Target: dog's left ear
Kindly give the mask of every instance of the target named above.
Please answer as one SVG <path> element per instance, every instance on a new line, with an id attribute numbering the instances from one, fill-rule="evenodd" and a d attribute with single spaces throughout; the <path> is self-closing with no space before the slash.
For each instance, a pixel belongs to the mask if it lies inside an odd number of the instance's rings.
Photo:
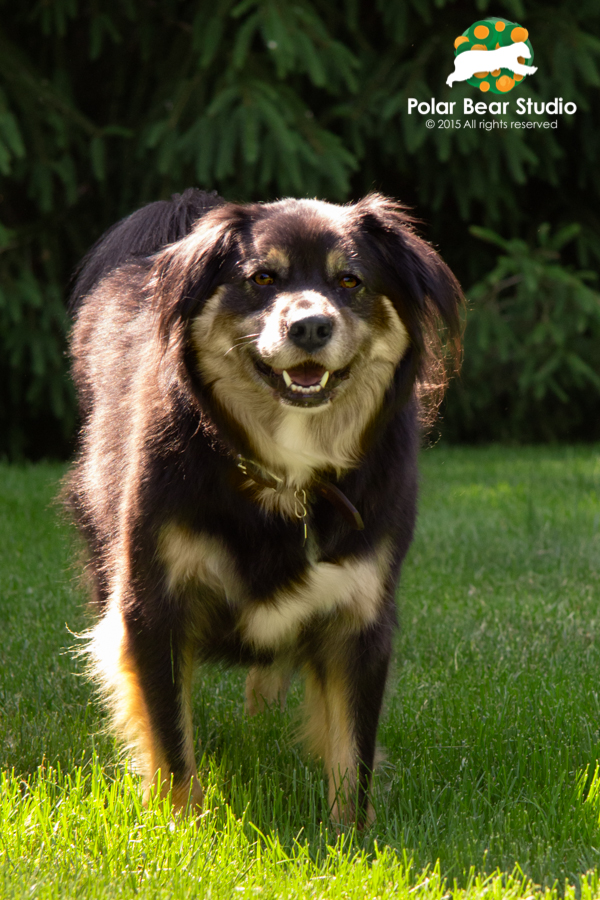
<path id="1" fill-rule="evenodd" d="M 355 216 L 361 242 L 375 278 L 374 288 L 389 299 L 397 310 L 409 333 L 412 345 L 421 353 L 437 328 L 440 317 L 446 326 L 452 349 L 458 358 L 461 328 L 460 313 L 464 300 L 459 283 L 451 271 L 434 249 L 414 232 L 413 221 L 403 208 L 393 201 L 378 194 L 370 194 L 351 208 Z"/>
<path id="2" fill-rule="evenodd" d="M 235 274 L 239 261 L 238 242 L 241 231 L 248 216 L 246 209 L 236 204 L 227 203 L 202 217 L 188 236 L 168 246 L 157 256 L 151 279 L 155 291 L 160 319 L 159 326 L 162 335 L 166 340 L 174 329 L 181 331 L 188 320 L 198 312 L 219 286 L 228 282 Z"/>

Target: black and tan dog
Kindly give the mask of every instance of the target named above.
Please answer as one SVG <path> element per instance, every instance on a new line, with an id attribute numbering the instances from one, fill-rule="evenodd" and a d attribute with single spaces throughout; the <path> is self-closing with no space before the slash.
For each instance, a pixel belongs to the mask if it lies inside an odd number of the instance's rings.
<path id="1" fill-rule="evenodd" d="M 192 670 L 197 659 L 249 666 L 245 699 L 250 713 L 283 698 L 294 671 L 305 677 L 306 736 L 310 750 L 324 759 L 333 819 L 363 823 L 368 817 L 368 787 L 396 617 L 394 594 L 415 521 L 420 395 L 440 386 L 438 323 L 440 316 L 457 342 L 460 287 L 433 249 L 414 234 L 407 216 L 391 201 L 375 194 L 346 207 L 306 199 L 240 206 L 194 190 L 169 201 L 148 205 L 108 231 L 84 262 L 75 291 L 72 351 L 83 420 L 80 454 L 69 483 L 70 503 L 90 551 L 89 565 L 99 617 L 89 645 L 93 667 L 111 707 L 114 726 L 131 749 L 148 788 L 159 779 L 163 791 L 172 783 L 175 808 L 201 803 L 194 751 L 191 700 Z"/>

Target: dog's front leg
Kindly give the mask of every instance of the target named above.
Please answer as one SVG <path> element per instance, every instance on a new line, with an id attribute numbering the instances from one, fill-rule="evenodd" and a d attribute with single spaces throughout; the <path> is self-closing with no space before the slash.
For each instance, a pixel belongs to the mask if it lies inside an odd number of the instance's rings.
<path id="1" fill-rule="evenodd" d="M 537 67 L 530 66 L 516 62 L 512 68 L 513 72 L 520 75 L 524 76 L 534 74 L 537 72 Z"/>
<path id="2" fill-rule="evenodd" d="M 184 629 L 158 617 L 150 622 L 132 607 L 125 614 L 115 604 L 96 627 L 90 649 L 97 670 L 104 684 L 113 714 L 113 724 L 132 752 L 137 766 L 143 776 L 146 803 L 154 786 L 165 797 L 172 785 L 172 802 L 176 810 L 192 809 L 202 803 L 202 791 L 198 782 L 194 753 L 191 708 L 191 687 L 195 648 Z"/>
<path id="3" fill-rule="evenodd" d="M 312 752 L 322 757 L 329 781 L 328 796 L 331 816 L 334 822 L 348 824 L 355 822 L 360 828 L 371 822 L 373 815 L 369 800 L 369 791 L 375 754 L 377 729 L 389 664 L 391 635 L 387 629 L 375 626 L 345 640 L 337 646 L 328 646 L 328 652 L 312 660 L 305 668 L 306 680 L 305 709 L 306 717 L 305 736 Z"/>
<path id="4" fill-rule="evenodd" d="M 200 805 L 202 801 L 202 791 L 199 785 L 195 761 L 191 707 L 191 692 L 194 658 L 193 645 L 180 628 L 169 627 L 167 623 L 158 622 L 140 627 L 135 621 L 129 629 L 128 642 L 131 659 L 140 694 L 140 710 L 144 710 L 143 747 L 149 764 L 145 774 L 147 795 L 153 784 L 157 784 L 161 794 L 166 794 L 172 785 L 172 805 L 177 811 Z"/>

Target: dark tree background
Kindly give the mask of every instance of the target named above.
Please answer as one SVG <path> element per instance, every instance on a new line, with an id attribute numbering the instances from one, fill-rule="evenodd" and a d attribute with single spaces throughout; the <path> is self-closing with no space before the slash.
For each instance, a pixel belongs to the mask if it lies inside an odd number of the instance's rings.
<path id="1" fill-rule="evenodd" d="M 65 350 L 68 283 L 78 260 L 106 227 L 141 205 L 193 185 L 218 191 L 229 199 L 271 199 L 292 194 L 346 202 L 376 188 L 414 207 L 426 237 L 435 243 L 468 289 L 471 303 L 462 378 L 452 386 L 443 414 L 442 432 L 450 441 L 576 439 L 600 438 L 600 298 L 593 278 L 600 263 L 600 71 L 600 6 L 596 0 L 477 2 L 359 0 L 48 0 L 19 4 L 0 1 L 0 455 L 37 457 L 68 454 L 76 423 Z M 407 97 L 459 100 L 475 93 L 468 85 L 444 86 L 453 62 L 453 39 L 486 14 L 517 21 L 529 30 L 539 72 L 518 88 L 518 96 L 547 101 L 559 96 L 578 105 L 577 114 L 560 116 L 557 130 L 426 130 L 423 116 L 407 115 Z"/>

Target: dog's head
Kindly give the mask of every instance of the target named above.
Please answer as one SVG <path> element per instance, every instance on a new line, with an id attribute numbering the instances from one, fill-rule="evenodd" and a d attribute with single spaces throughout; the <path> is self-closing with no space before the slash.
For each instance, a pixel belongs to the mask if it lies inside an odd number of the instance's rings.
<path id="1" fill-rule="evenodd" d="M 241 205 L 227 204 L 204 215 L 189 236 L 165 249 L 156 262 L 155 276 L 159 287 L 163 335 L 182 348 L 192 378 L 228 412 L 235 407 L 259 418 L 277 417 L 281 409 L 318 417 L 338 409 L 361 411 L 360 420 L 372 418 L 381 407 L 386 391 L 395 385 L 402 400 L 410 396 L 415 380 L 427 380 L 427 360 L 436 341 L 438 319 L 444 320 L 453 338 L 458 337 L 460 290 L 455 278 L 433 249 L 413 232 L 409 218 L 394 202 L 375 194 L 353 205 L 339 206 L 312 200 L 286 200 L 270 204 Z"/>
<path id="2" fill-rule="evenodd" d="M 511 45 L 510 46 L 511 56 L 512 54 L 515 58 L 522 57 L 528 60 L 531 56 L 531 52 L 528 46 L 522 41 Z"/>

